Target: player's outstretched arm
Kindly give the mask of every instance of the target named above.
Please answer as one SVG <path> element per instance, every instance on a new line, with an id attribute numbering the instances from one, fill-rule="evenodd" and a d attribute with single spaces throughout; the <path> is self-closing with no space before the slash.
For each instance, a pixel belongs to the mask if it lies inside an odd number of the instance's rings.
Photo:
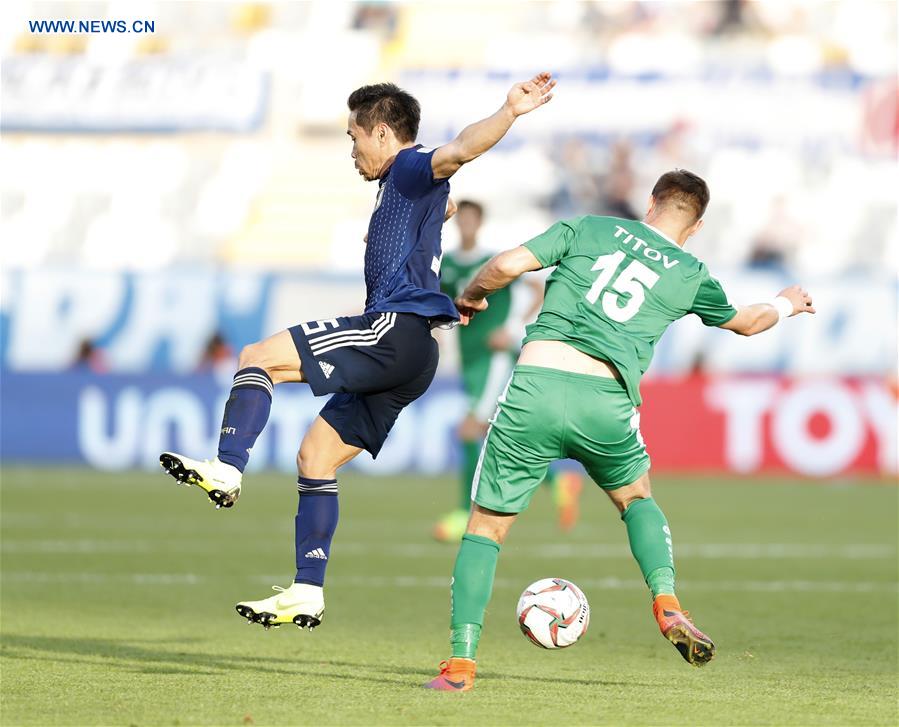
<path id="1" fill-rule="evenodd" d="M 488 305 L 486 297 L 496 291 L 506 287 L 523 274 L 544 267 L 526 246 L 519 246 L 496 255 L 483 266 L 454 302 L 459 311 L 462 325 L 467 325 L 475 314 L 486 309 Z"/>
<path id="2" fill-rule="evenodd" d="M 452 141 L 436 149 L 432 157 L 432 173 L 437 180 L 451 177 L 462 165 L 475 159 L 495 145 L 507 132 L 516 118 L 533 110 L 548 102 L 552 97 L 551 89 L 557 84 L 549 72 L 542 72 L 530 80 L 516 84 L 511 89 L 503 106 L 491 116 L 468 126 Z"/>
<path id="3" fill-rule="evenodd" d="M 795 285 L 785 289 L 770 303 L 761 303 L 740 307 L 736 315 L 729 321 L 720 327 L 745 336 L 752 336 L 770 329 L 783 318 L 790 317 L 802 313 L 816 313 L 809 293 L 799 286 Z"/>

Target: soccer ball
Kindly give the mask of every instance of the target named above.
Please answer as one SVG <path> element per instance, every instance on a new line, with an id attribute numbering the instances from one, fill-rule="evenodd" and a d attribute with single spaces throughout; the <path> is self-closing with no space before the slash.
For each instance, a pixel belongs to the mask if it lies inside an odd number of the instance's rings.
<path id="1" fill-rule="evenodd" d="M 588 602 L 582 591 L 572 582 L 559 578 L 544 578 L 533 583 L 522 593 L 517 606 L 517 615 L 519 626 L 523 634 L 535 645 L 548 649 L 565 648 L 575 643 L 586 633 L 589 623 L 590 610 Z"/>

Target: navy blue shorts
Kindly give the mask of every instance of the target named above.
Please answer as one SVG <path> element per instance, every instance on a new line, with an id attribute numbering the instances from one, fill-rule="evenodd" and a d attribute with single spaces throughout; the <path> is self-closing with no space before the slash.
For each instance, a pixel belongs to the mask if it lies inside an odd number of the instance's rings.
<path id="1" fill-rule="evenodd" d="M 409 313 L 387 312 L 306 322 L 288 329 L 299 353 L 303 375 L 315 395 L 334 394 L 320 413 L 346 444 L 363 448 L 376 457 L 401 410 L 424 393 L 434 377 L 438 360 L 437 344 L 431 333 L 428 319 Z"/>

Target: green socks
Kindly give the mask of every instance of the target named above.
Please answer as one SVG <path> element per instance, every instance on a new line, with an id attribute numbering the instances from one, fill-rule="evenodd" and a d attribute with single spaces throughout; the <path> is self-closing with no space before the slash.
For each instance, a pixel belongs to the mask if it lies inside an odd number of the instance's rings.
<path id="1" fill-rule="evenodd" d="M 482 626 L 478 624 L 471 623 L 451 628 L 451 638 L 452 656 L 474 659 L 480 636 Z"/>
<path id="2" fill-rule="evenodd" d="M 632 502 L 621 516 L 626 525 L 631 551 L 638 564 L 654 598 L 661 594 L 674 594 L 674 569 L 671 534 L 664 514 L 652 498 L 647 498 Z"/>
<path id="3" fill-rule="evenodd" d="M 476 535 L 467 534 L 463 536 L 455 564 L 451 590 L 452 603 L 451 636 L 452 656 L 474 659 L 477 648 L 485 610 L 491 595 L 500 545 L 491 539 Z"/>
<path id="4" fill-rule="evenodd" d="M 651 572 L 645 579 L 654 599 L 658 596 L 664 594 L 671 595 L 675 595 L 674 581 L 675 579 L 675 573 L 673 567 L 660 567 Z"/>
<path id="5" fill-rule="evenodd" d="M 476 653 L 486 607 L 491 596 L 500 545 L 489 538 L 466 533 L 462 539 L 455 564 L 451 591 L 452 599 L 451 636 L 452 656 L 473 659 Z M 654 597 L 663 594 L 674 594 L 674 570 L 671 535 L 665 516 L 651 497 L 632 502 L 622 515 L 627 529 L 631 550 Z"/>
<path id="6" fill-rule="evenodd" d="M 460 495 L 459 508 L 467 512 L 471 504 L 471 490 L 473 480 L 480 454 L 481 443 L 477 442 L 462 442 L 463 463 L 461 475 L 459 495 Z"/>

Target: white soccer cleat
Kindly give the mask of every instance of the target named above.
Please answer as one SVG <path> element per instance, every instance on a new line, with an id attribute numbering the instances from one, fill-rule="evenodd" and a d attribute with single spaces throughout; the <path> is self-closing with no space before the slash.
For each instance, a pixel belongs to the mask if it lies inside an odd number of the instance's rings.
<path id="1" fill-rule="evenodd" d="M 196 460 L 171 452 L 165 452 L 160 455 L 160 466 L 179 483 L 187 486 L 195 485 L 204 491 L 217 508 L 231 508 L 240 496 L 242 474 L 238 469 L 218 460 Z"/>
<path id="2" fill-rule="evenodd" d="M 237 612 L 251 624 L 258 623 L 267 629 L 286 623 L 294 623 L 299 627 L 311 630 L 320 624 L 324 613 L 323 587 L 307 584 L 295 583 L 286 589 L 279 586 L 272 586 L 277 594 L 263 600 L 239 602 L 236 606 Z"/>

